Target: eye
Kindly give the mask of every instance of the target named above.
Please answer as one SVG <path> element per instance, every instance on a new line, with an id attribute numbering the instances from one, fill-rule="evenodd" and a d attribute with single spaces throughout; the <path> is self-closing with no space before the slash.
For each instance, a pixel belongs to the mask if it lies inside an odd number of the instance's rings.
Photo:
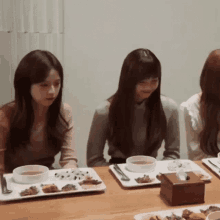
<path id="1" fill-rule="evenodd" d="M 60 86 L 60 82 L 56 82 L 58 83 L 55 83 L 55 87 L 59 87 Z"/>
<path id="2" fill-rule="evenodd" d="M 45 88 L 46 87 L 50 86 L 47 84 L 41 84 L 40 86 Z"/>

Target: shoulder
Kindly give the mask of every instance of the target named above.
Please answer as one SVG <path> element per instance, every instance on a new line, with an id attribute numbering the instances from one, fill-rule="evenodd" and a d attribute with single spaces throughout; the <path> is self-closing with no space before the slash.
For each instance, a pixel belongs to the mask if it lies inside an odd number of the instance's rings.
<path id="1" fill-rule="evenodd" d="M 95 110 L 96 114 L 101 115 L 99 116 L 104 116 L 109 114 L 109 112 L 110 102 L 106 100 L 104 101 L 97 106 Z"/>
<path id="2" fill-rule="evenodd" d="M 10 126 L 10 119 L 12 115 L 12 111 L 13 111 L 15 107 L 15 103 L 13 102 L 11 102 L 0 106 L 0 125 L 6 128 L 9 128 Z"/>
<path id="3" fill-rule="evenodd" d="M 66 103 L 62 103 L 61 108 L 61 113 L 64 118 L 66 119 L 64 120 L 70 121 L 72 118 L 72 109 L 70 105 Z"/>
<path id="4" fill-rule="evenodd" d="M 190 116 L 193 129 L 196 130 L 201 129 L 202 125 L 202 120 L 200 114 L 200 105 L 201 93 L 199 93 L 192 96 L 185 102 L 181 103 L 180 109 L 181 108 L 184 112 L 184 113 Z"/>
<path id="5" fill-rule="evenodd" d="M 178 106 L 176 102 L 171 98 L 163 95 L 161 95 L 161 100 L 164 110 L 174 111 L 178 110 Z"/>
<path id="6" fill-rule="evenodd" d="M 192 96 L 186 101 L 182 103 L 181 104 L 182 107 L 186 107 L 187 109 L 196 108 L 198 109 L 200 105 L 200 103 L 201 93 L 196 93 L 198 94 L 195 94 Z"/>

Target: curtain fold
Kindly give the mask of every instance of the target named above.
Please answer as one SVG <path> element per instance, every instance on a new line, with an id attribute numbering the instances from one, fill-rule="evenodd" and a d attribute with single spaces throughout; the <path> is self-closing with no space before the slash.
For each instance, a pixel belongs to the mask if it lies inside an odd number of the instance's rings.
<path id="1" fill-rule="evenodd" d="M 0 54 L 6 54 L 10 55 L 9 58 L 10 68 L 9 76 L 12 83 L 15 71 L 20 60 L 28 53 L 33 50 L 39 49 L 51 51 L 60 61 L 63 65 L 63 46 L 64 24 L 63 17 L 64 19 L 63 9 L 64 11 L 64 0 L 0 0 L 0 39 L 2 40 L 1 45 L 7 45 L 3 49 Z M 8 38 L 4 37 L 8 35 Z M 2 71 L 1 66 L 0 71 Z"/>

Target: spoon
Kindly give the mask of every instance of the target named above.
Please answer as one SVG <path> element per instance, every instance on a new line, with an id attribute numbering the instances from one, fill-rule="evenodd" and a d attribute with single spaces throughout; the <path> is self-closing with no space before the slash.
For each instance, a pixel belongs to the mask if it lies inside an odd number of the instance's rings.
<path id="1" fill-rule="evenodd" d="M 9 194 L 13 191 L 12 190 L 8 190 L 7 187 L 7 183 L 5 177 L 4 178 L 3 174 L 0 175 L 1 177 L 1 182 L 2 194 Z"/>

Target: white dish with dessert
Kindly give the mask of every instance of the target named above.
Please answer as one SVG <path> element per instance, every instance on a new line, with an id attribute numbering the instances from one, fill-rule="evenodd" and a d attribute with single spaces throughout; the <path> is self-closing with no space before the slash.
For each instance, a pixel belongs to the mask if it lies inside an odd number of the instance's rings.
<path id="1" fill-rule="evenodd" d="M 210 174 L 209 174 L 193 161 L 185 159 L 180 159 L 178 160 L 172 160 L 156 161 L 156 164 L 153 170 L 145 172 L 137 172 L 131 171 L 128 167 L 127 163 L 122 164 L 118 164 L 118 165 L 123 173 L 130 178 L 130 181 L 125 181 L 121 180 L 121 178 L 120 174 L 118 174 L 114 168 L 114 165 L 110 165 L 109 168 L 115 176 L 119 181 L 123 187 L 136 187 L 148 185 L 158 185 L 162 182 L 156 177 L 161 173 L 175 173 L 181 170 L 185 172 L 193 171 L 196 175 L 200 176 L 201 180 L 208 181 L 212 178 Z"/>
<path id="2" fill-rule="evenodd" d="M 47 179 L 44 179 L 40 182 L 34 183 L 19 183 L 14 179 L 13 174 L 3 174 L 7 182 L 7 186 L 9 190 L 12 190 L 12 193 L 6 195 L 2 194 L 0 189 L 0 201 L 7 201 L 20 200 L 28 198 L 32 198 L 44 196 L 49 196 L 66 194 L 70 194 L 90 192 L 96 192 L 105 191 L 106 187 L 104 183 L 93 168 L 79 168 L 77 169 L 69 169 L 49 170 L 49 174 Z"/>
<path id="3" fill-rule="evenodd" d="M 138 214 L 134 216 L 134 220 L 186 220 L 184 219 L 191 220 L 206 220 L 207 216 L 211 213 L 213 213 L 217 211 L 220 211 L 220 204 L 210 204 L 208 205 L 201 205 L 190 207 L 170 209 L 168 210 L 151 212 Z"/>

